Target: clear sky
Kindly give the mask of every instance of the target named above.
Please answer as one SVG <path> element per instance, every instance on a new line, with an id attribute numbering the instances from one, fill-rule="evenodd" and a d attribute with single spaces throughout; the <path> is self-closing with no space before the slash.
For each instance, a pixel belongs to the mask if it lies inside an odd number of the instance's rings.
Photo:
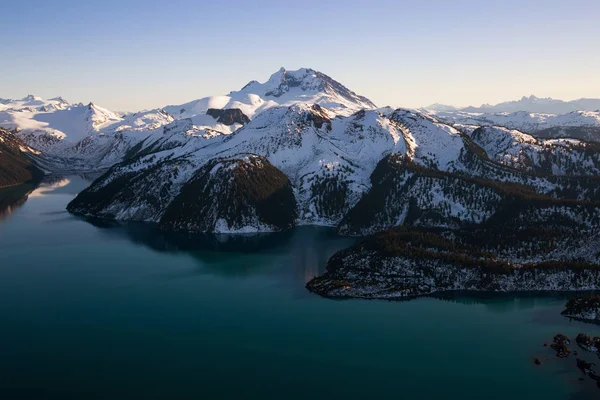
<path id="1" fill-rule="evenodd" d="M 310 67 L 325 73 L 380 105 L 416 107 L 436 102 L 458 105 L 477 105 L 515 99 L 532 94 L 569 100 L 582 97 L 600 97 L 600 0 L 520 0 L 491 1 L 485 0 L 340 1 L 287 0 L 272 1 L 210 0 L 60 1 L 4 1 L 0 8 L 1 24 L 0 98 L 21 98 L 28 94 L 50 97 L 61 95 L 70 101 L 93 102 L 114 110 L 136 110 L 186 102 L 193 99 L 238 90 L 250 80 L 264 81 L 282 66 L 288 69 Z"/>

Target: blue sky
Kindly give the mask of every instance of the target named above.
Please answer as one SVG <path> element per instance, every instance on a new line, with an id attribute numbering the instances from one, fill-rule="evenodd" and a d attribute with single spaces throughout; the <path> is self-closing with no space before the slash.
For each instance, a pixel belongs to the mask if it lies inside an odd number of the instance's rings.
<path id="1" fill-rule="evenodd" d="M 532 94 L 567 99 L 600 96 L 600 0 L 546 1 L 389 1 L 213 1 L 36 1 L 6 1 L 2 8 L 2 60 L 0 64 L 0 98 L 19 98 L 31 93 L 45 97 L 61 95 L 71 101 L 94 102 L 114 110 L 135 110 L 185 102 L 192 99 L 235 91 L 252 79 L 264 81 L 282 66 L 291 69 L 309 67 L 322 71 L 381 106 L 387 105 L 417 107 L 437 102 L 459 105 L 493 103 Z"/>

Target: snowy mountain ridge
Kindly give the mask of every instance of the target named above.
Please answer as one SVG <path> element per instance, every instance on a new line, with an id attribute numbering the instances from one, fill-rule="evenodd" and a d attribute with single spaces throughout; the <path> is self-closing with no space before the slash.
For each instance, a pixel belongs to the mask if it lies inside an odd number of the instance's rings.
<path id="1" fill-rule="evenodd" d="M 369 233 L 408 222 L 425 226 L 460 227 L 493 219 L 516 184 L 518 196 L 591 202 L 600 200 L 600 189 L 593 179 L 600 174 L 600 159 L 598 145 L 561 134 L 565 129 L 595 129 L 598 124 L 598 112 L 579 111 L 559 116 L 521 112 L 510 114 L 485 114 L 456 111 L 424 112 L 408 109 L 380 108 L 320 72 L 305 68 L 295 71 L 279 70 L 264 83 L 254 81 L 226 96 L 208 97 L 181 105 L 134 113 L 115 113 L 92 104 L 67 104 L 63 99 L 45 100 L 31 96 L 17 102 L 3 102 L 0 124 L 13 128 L 24 142 L 41 152 L 36 161 L 45 171 L 110 169 L 72 203 L 70 211 L 107 218 L 155 222 L 175 230 L 185 226 L 212 232 L 241 232 L 288 229 L 291 214 L 294 224 L 336 225 L 340 232 L 355 234 Z M 260 207 L 271 203 L 271 195 L 283 202 L 279 206 L 287 211 L 285 224 L 270 220 Z M 213 222 L 201 225 L 185 222 L 192 216 Z M 213 201 L 217 207 L 198 209 L 195 205 Z M 40 108 L 56 105 L 52 111 Z M 536 135 L 530 133 L 535 125 Z"/>
<path id="2" fill-rule="evenodd" d="M 586 185 L 579 192 L 580 200 L 595 199 L 600 193 L 585 180 L 564 180 L 565 176 L 594 176 L 600 173 L 600 153 L 589 143 L 577 140 L 549 140 L 537 139 L 521 132 L 502 128 L 477 128 L 469 131 L 456 128 L 413 110 L 362 110 L 349 116 L 338 115 L 321 106 L 298 103 L 288 107 L 269 108 L 230 135 L 211 135 L 204 131 L 196 131 L 190 119 L 176 121 L 156 133 L 127 161 L 115 166 L 72 203 L 71 211 L 100 217 L 163 223 L 165 212 L 169 210 L 170 218 L 179 221 L 177 226 L 188 226 L 185 215 L 174 215 L 173 203 L 197 172 L 216 159 L 224 159 L 253 176 L 259 172 L 257 165 L 239 161 L 250 155 L 261 157 L 289 180 L 294 193 L 295 223 L 339 226 L 342 231 L 364 233 L 402 223 L 407 219 L 406 207 L 414 198 L 418 207 L 438 210 L 445 227 L 486 220 L 492 217 L 501 199 L 491 187 L 475 188 L 472 183 L 450 183 L 462 175 L 519 185 L 545 196 L 560 198 L 573 185 Z M 202 227 L 207 231 L 219 233 L 279 229 L 253 217 L 239 220 L 254 221 L 254 226 L 227 225 L 225 215 L 239 215 L 238 205 L 232 196 L 223 209 L 210 209 L 210 220 L 216 224 Z M 369 220 L 365 228 L 352 215 L 365 215 L 352 212 L 372 195 L 373 190 L 391 191 L 387 195 L 379 194 L 377 201 L 386 201 L 379 217 Z M 226 176 L 202 180 L 206 193 L 193 204 L 221 201 L 207 193 L 234 193 Z M 434 184 L 420 175 L 422 170 L 448 177 Z M 180 209 L 202 219 L 203 211 L 188 207 L 190 199 Z M 387 175 L 393 178 L 391 182 L 374 177 Z M 462 185 L 460 196 L 453 192 Z M 475 190 L 474 198 L 464 196 Z M 390 184 L 399 186 L 393 189 L 387 188 Z M 387 189 L 377 189 L 381 183 Z"/>
<path id="3" fill-rule="evenodd" d="M 0 100 L 0 126 L 10 130 L 15 130 L 24 141 L 48 155 L 55 169 L 97 169 L 106 168 L 122 160 L 130 149 L 143 142 L 155 140 L 154 133 L 176 120 L 189 120 L 196 131 L 202 131 L 202 136 L 216 136 L 230 134 L 262 112 L 271 108 L 299 104 L 320 104 L 336 115 L 349 115 L 361 109 L 376 107 L 371 101 L 353 92 L 324 74 L 306 67 L 295 71 L 288 71 L 282 68 L 263 83 L 252 81 L 241 90 L 224 96 L 207 97 L 184 104 L 133 113 L 116 113 L 91 103 L 87 105 L 70 103 L 59 97 L 47 100 L 31 95 L 19 100 Z"/>

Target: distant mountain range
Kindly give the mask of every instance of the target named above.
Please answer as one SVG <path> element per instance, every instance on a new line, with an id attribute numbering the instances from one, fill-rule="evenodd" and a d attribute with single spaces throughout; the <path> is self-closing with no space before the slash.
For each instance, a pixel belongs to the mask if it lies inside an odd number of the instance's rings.
<path id="1" fill-rule="evenodd" d="M 471 106 L 462 108 L 436 103 L 424 108 L 436 111 L 461 111 L 475 113 L 510 113 L 523 111 L 533 113 L 559 114 L 563 114 L 575 111 L 596 111 L 600 110 L 600 99 L 588 99 L 584 98 L 570 101 L 566 101 L 549 98 L 540 98 L 533 95 L 528 97 L 524 95 L 520 100 L 503 102 L 495 105 L 485 104 L 478 107 Z"/>

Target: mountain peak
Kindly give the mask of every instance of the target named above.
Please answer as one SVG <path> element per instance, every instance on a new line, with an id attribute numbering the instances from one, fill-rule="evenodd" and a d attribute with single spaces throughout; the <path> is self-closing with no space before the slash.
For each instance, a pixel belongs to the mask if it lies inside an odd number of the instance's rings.
<path id="1" fill-rule="evenodd" d="M 242 89 L 243 92 L 257 94 L 261 96 L 279 99 L 293 97 L 298 97 L 306 98 L 306 95 L 318 96 L 322 98 L 330 98 L 333 102 L 352 103 L 357 104 L 362 108 L 376 108 L 375 104 L 368 99 L 353 92 L 343 85 L 330 77 L 322 73 L 311 68 L 302 67 L 296 70 L 291 70 L 281 67 L 278 71 L 274 73 L 269 77 L 268 81 L 263 84 L 253 80 Z"/>
<path id="2" fill-rule="evenodd" d="M 522 97 L 521 101 L 533 101 L 539 99 L 534 95 L 530 95 L 529 97 L 525 96 Z"/>
<path id="3" fill-rule="evenodd" d="M 31 94 L 28 95 L 21 100 L 24 101 L 29 102 L 32 101 L 37 101 L 42 100 L 42 98 Z"/>
<path id="4" fill-rule="evenodd" d="M 68 104 L 68 101 L 66 100 L 62 97 L 60 96 L 56 96 L 58 97 L 54 97 L 48 100 L 53 101 L 55 101 L 61 103 Z"/>
<path id="5" fill-rule="evenodd" d="M 224 96 L 213 96 L 199 99 L 180 105 L 171 105 L 164 107 L 167 112 L 180 118 L 188 118 L 204 114 L 210 109 L 222 109 L 237 108 L 251 119 L 256 115 L 261 112 L 274 107 L 287 106 L 298 103 L 317 104 L 339 115 L 349 115 L 361 109 L 369 109 L 376 108 L 375 104 L 365 97 L 359 95 L 328 76 L 311 68 L 302 68 L 295 70 L 288 70 L 283 66 L 271 75 L 267 81 L 260 82 L 256 80 L 251 81 L 238 91 L 233 91 Z"/>

